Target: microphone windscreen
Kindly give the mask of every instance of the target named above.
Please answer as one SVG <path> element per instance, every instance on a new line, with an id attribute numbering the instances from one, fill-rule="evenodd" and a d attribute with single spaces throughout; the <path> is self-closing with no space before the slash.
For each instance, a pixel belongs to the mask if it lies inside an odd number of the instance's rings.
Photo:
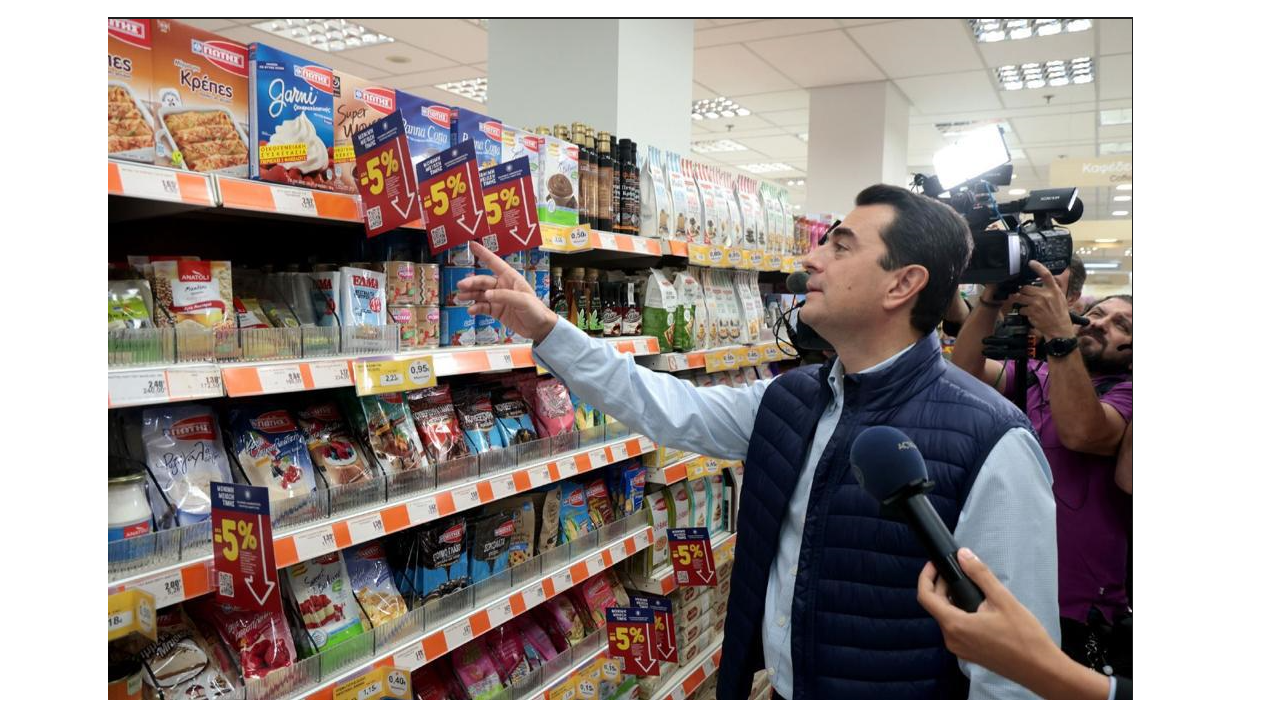
<path id="1" fill-rule="evenodd" d="M 809 277 L 808 273 L 802 271 L 790 273 L 786 283 L 787 288 L 794 294 L 805 294 L 808 288 L 807 284 Z"/>
<path id="2" fill-rule="evenodd" d="M 861 432 L 850 449 L 850 461 L 858 484 L 879 502 L 883 502 L 914 482 L 927 480 L 928 475 L 925 463 L 919 450 L 906 434 L 889 426 L 874 426 Z"/>

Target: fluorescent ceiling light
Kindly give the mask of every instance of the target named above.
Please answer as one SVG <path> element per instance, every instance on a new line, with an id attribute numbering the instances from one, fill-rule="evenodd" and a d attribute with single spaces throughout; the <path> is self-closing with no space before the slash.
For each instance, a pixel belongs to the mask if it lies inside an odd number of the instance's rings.
<path id="1" fill-rule="evenodd" d="M 707 141 L 692 143 L 691 148 L 692 152 L 701 153 L 731 152 L 740 151 L 746 151 L 750 149 L 743 145 L 733 141 L 724 139 L 724 140 Z"/>
<path id="2" fill-rule="evenodd" d="M 757 174 L 765 174 L 777 172 L 784 172 L 793 170 L 793 167 L 784 163 L 753 163 L 749 164 L 737 165 L 740 169 Z"/>
<path id="3" fill-rule="evenodd" d="M 1133 198 L 1129 195 L 1121 195 L 1113 197 L 1113 201 L 1118 202 L 1128 202 Z"/>
<path id="4" fill-rule="evenodd" d="M 1088 269 L 1118 269 L 1121 267 L 1121 263 L 1117 261 L 1112 262 L 1095 262 L 1085 263 L 1085 267 Z"/>
<path id="5" fill-rule="evenodd" d="M 699 120 L 704 118 L 715 119 L 721 117 L 746 116 L 750 115 L 751 111 L 724 97 L 694 101 L 691 110 L 693 119 Z M 702 114 L 702 118 L 696 116 Z"/>
<path id="6" fill-rule="evenodd" d="M 1092 22 L 1088 19 L 971 19 L 967 20 L 978 42 L 998 42 L 1006 39 L 1019 40 L 1037 36 L 1049 36 L 1064 32 L 1080 32 L 1091 28 Z"/>
<path id="7" fill-rule="evenodd" d="M 1112 212 L 1112 216 L 1127 216 L 1131 213 L 1128 212 L 1130 211 L 1121 210 Z"/>
<path id="8" fill-rule="evenodd" d="M 1132 108 L 1122 108 L 1124 109 L 1102 110 L 1100 113 L 1100 124 L 1103 126 L 1109 126 L 1127 124 L 1132 124 Z"/>
<path id="9" fill-rule="evenodd" d="M 1128 183 L 1124 184 L 1117 185 L 1115 189 L 1121 191 L 1132 191 L 1132 184 Z"/>
<path id="10" fill-rule="evenodd" d="M 286 39 L 324 51 L 335 52 L 386 43 L 395 42 L 394 38 L 369 29 L 345 19 L 274 19 L 252 25 L 252 27 Z"/>
<path id="11" fill-rule="evenodd" d="M 477 78 L 440 84 L 434 87 L 473 100 L 482 104 L 487 103 L 487 91 L 488 77 Z"/>
<path id="12" fill-rule="evenodd" d="M 1071 83 L 1082 84 L 1094 81 L 1094 66 L 1091 58 L 1078 58 L 1071 60 L 1052 60 L 1041 63 L 1034 62 L 1018 65 L 1006 65 L 996 68 L 996 76 L 1001 87 L 1006 90 L 1035 89 L 1046 87 L 1062 87 Z"/>
<path id="13" fill-rule="evenodd" d="M 1018 196 L 1026 194 L 1027 190 L 1023 188 L 1014 188 L 1009 190 L 1009 195 Z"/>
<path id="14" fill-rule="evenodd" d="M 799 133 L 798 132 L 797 137 L 804 142 L 808 142 L 808 133 Z"/>

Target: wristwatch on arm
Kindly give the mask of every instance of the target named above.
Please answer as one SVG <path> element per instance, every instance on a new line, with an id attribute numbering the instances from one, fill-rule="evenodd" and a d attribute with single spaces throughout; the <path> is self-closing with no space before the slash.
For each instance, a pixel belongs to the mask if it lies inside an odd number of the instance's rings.
<path id="1" fill-rule="evenodd" d="M 1078 346 L 1078 338 L 1077 337 L 1067 337 L 1053 338 L 1048 340 L 1044 343 L 1044 347 L 1047 357 L 1052 358 L 1059 358 L 1071 354 Z"/>

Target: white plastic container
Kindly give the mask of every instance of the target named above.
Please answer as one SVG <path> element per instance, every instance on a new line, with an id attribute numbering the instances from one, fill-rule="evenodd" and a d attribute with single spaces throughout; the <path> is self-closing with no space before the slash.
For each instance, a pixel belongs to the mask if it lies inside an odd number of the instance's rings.
<path id="1" fill-rule="evenodd" d="M 150 510 L 145 489 L 145 476 L 141 474 L 133 474 L 109 479 L 108 511 L 109 533 L 109 541 L 113 542 L 147 534 L 152 531 Z"/>

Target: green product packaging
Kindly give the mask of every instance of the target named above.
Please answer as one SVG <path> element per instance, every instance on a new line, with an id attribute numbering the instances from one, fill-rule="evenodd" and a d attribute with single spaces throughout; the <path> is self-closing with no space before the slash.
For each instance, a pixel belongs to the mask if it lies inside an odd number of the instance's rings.
<path id="1" fill-rule="evenodd" d="M 656 337 L 663 348 L 674 348 L 676 313 L 678 301 L 674 287 L 659 269 L 653 269 L 644 287 L 643 324 L 644 334 Z"/>

